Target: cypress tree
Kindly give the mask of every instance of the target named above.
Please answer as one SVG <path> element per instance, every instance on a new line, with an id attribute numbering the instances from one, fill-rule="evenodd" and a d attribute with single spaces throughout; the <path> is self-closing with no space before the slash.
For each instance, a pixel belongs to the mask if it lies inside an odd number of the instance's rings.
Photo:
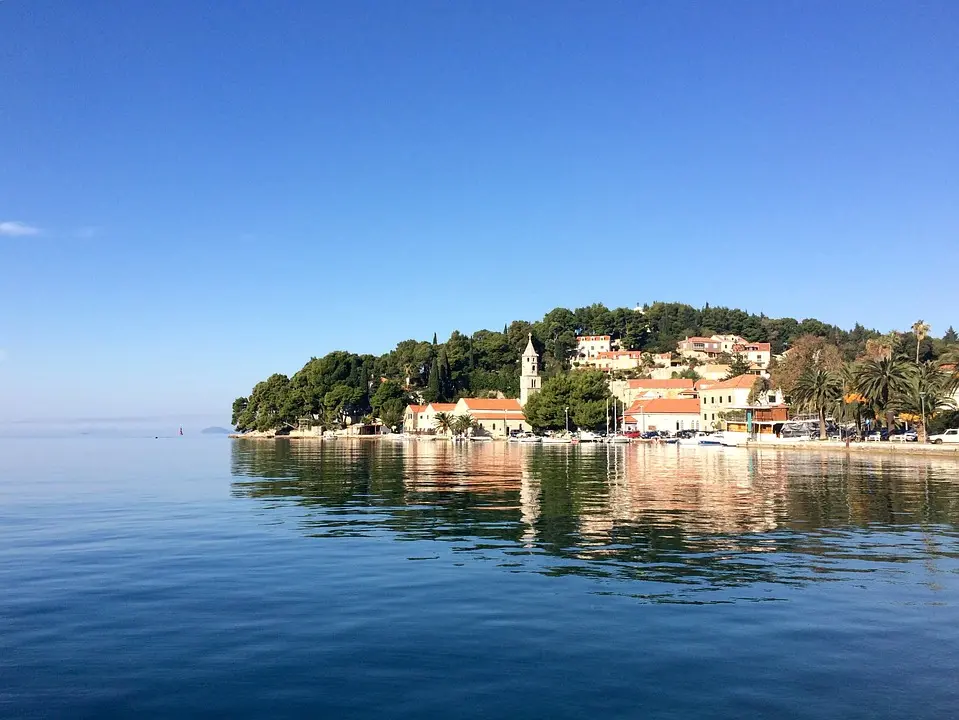
<path id="1" fill-rule="evenodd" d="M 435 347 L 437 344 L 437 334 L 434 332 L 432 343 Z"/>
<path id="2" fill-rule="evenodd" d="M 440 349 L 438 361 L 439 369 L 439 388 L 441 395 L 440 401 L 448 401 L 452 396 L 452 383 L 450 367 L 446 351 L 445 346 Z"/>
<path id="3" fill-rule="evenodd" d="M 435 360 L 431 365 L 427 386 L 429 397 L 429 401 L 434 402 L 442 402 L 442 395 L 440 375 L 439 362 Z"/>

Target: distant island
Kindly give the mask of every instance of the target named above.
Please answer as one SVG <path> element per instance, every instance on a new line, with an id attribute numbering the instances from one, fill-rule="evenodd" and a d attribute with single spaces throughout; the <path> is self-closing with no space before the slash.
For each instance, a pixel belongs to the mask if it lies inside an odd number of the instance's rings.
<path id="1" fill-rule="evenodd" d="M 201 434 L 220 435 L 228 435 L 234 431 L 227 428 L 216 426 L 211 426 L 201 430 Z"/>

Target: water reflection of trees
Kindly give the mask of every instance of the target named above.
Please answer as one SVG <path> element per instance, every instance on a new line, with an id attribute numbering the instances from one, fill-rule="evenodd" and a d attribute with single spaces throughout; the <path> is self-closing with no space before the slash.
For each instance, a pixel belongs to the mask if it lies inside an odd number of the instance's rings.
<path id="1" fill-rule="evenodd" d="M 959 469 L 954 462 L 930 459 L 898 459 L 860 455 L 634 446 L 569 446 L 537 447 L 497 444 L 459 446 L 444 442 L 392 443 L 363 441 L 328 443 L 239 441 L 232 446 L 233 495 L 323 510 L 297 519 L 309 535 L 386 534 L 397 540 L 446 540 L 465 550 L 497 550 L 508 556 L 537 555 L 536 570 L 553 573 L 575 573 L 711 585 L 763 581 L 800 582 L 837 572 L 850 573 L 850 561 L 895 562 L 950 551 L 929 543 L 929 530 L 952 534 L 959 512 Z"/>

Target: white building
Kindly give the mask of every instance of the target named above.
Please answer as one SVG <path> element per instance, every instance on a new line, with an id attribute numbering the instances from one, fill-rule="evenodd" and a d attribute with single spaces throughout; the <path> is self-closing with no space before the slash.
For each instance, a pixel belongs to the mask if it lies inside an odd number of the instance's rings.
<path id="1" fill-rule="evenodd" d="M 650 431 L 658 431 L 699 430 L 701 426 L 699 401 L 695 398 L 643 398 L 634 402 L 625 413 L 624 426 L 627 430 Z"/>
<path id="2" fill-rule="evenodd" d="M 730 335 L 714 335 L 709 338 L 719 342 L 720 352 L 728 354 L 734 354 L 736 346 L 744 344 L 748 342 L 744 337 L 732 334 Z"/>
<path id="3" fill-rule="evenodd" d="M 434 433 L 438 431 L 435 418 L 438 413 L 453 413 L 456 407 L 456 403 L 434 403 L 427 404 L 419 414 L 418 419 L 418 432 Z"/>
<path id="4" fill-rule="evenodd" d="M 577 336 L 577 355 L 581 361 L 587 359 L 596 357 L 600 353 L 611 351 L 611 335 L 589 335 L 587 336 Z"/>
<path id="5" fill-rule="evenodd" d="M 721 413 L 749 406 L 748 398 L 758 377 L 749 374 L 717 382 L 699 381 L 699 391 L 700 413 L 704 428 L 716 427 L 715 423 L 722 422 Z M 781 390 L 767 392 L 757 398 L 754 405 L 767 407 L 782 404 L 784 400 Z"/>
<path id="6" fill-rule="evenodd" d="M 610 386 L 611 393 L 625 405 L 629 406 L 639 399 L 670 398 L 696 398 L 696 390 L 694 381 L 690 379 L 671 378 L 667 379 L 636 379 L 617 381 L 611 381 Z"/>
<path id="7" fill-rule="evenodd" d="M 753 368 L 760 370 L 767 369 L 771 360 L 771 347 L 770 343 L 751 343 L 745 341 L 733 346 L 733 354 L 741 356 L 751 364 Z"/>
<path id="8" fill-rule="evenodd" d="M 477 423 L 476 434 L 487 435 L 494 437 L 506 437 L 510 431 L 530 431 L 530 427 L 526 422 L 522 407 L 517 399 L 509 398 L 505 399 L 489 398 L 461 398 L 452 411 L 455 416 L 464 415 L 470 415 Z"/>
<path id="9" fill-rule="evenodd" d="M 581 360 L 580 368 L 587 369 L 599 369 L 607 372 L 637 369 L 643 367 L 644 357 L 644 352 L 636 350 L 622 350 L 614 351 L 598 352 L 595 356 Z"/>
<path id="10" fill-rule="evenodd" d="M 405 433 L 414 433 L 419 432 L 420 425 L 419 421 L 426 406 L 421 404 L 409 404 L 404 414 L 404 419 L 403 428 Z"/>

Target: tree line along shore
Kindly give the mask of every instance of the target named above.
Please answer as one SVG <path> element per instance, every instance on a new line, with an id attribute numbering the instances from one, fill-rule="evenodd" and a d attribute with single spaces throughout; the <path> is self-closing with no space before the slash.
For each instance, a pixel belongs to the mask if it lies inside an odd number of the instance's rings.
<path id="1" fill-rule="evenodd" d="M 277 373 L 256 384 L 249 395 L 234 400 L 232 422 L 238 432 L 271 432 L 313 424 L 332 429 L 376 419 L 390 429 L 401 425 L 406 407 L 413 402 L 453 402 L 464 397 L 519 397 L 522 352 L 530 337 L 541 360 L 542 389 L 526 405 L 527 420 L 536 429 L 550 429 L 558 423 L 558 407 L 569 408 L 577 428 L 594 429 L 604 422 L 610 380 L 648 377 L 656 356 L 666 353 L 674 355 L 673 377 L 697 378 L 696 358 L 676 358 L 676 347 L 686 338 L 707 335 L 733 335 L 769 345 L 772 359 L 755 380 L 757 390 L 780 389 L 793 411 L 810 413 L 863 427 L 892 427 L 907 421 L 923 434 L 959 423 L 956 410 L 958 338 L 951 326 L 938 338 L 922 320 L 902 331 L 880 332 L 858 324 L 849 331 L 814 319 L 771 318 L 736 309 L 657 302 L 640 307 L 610 309 L 600 304 L 575 309 L 555 308 L 537 322 L 514 320 L 500 331 L 478 330 L 468 335 L 455 330 L 444 342 L 408 339 L 380 356 L 337 351 L 310 360 L 292 376 Z M 632 370 L 601 371 L 577 366 L 577 339 L 587 335 L 610 336 L 618 347 L 640 353 L 642 358 Z M 750 372 L 749 364 L 736 356 L 727 359 L 729 377 Z"/>

